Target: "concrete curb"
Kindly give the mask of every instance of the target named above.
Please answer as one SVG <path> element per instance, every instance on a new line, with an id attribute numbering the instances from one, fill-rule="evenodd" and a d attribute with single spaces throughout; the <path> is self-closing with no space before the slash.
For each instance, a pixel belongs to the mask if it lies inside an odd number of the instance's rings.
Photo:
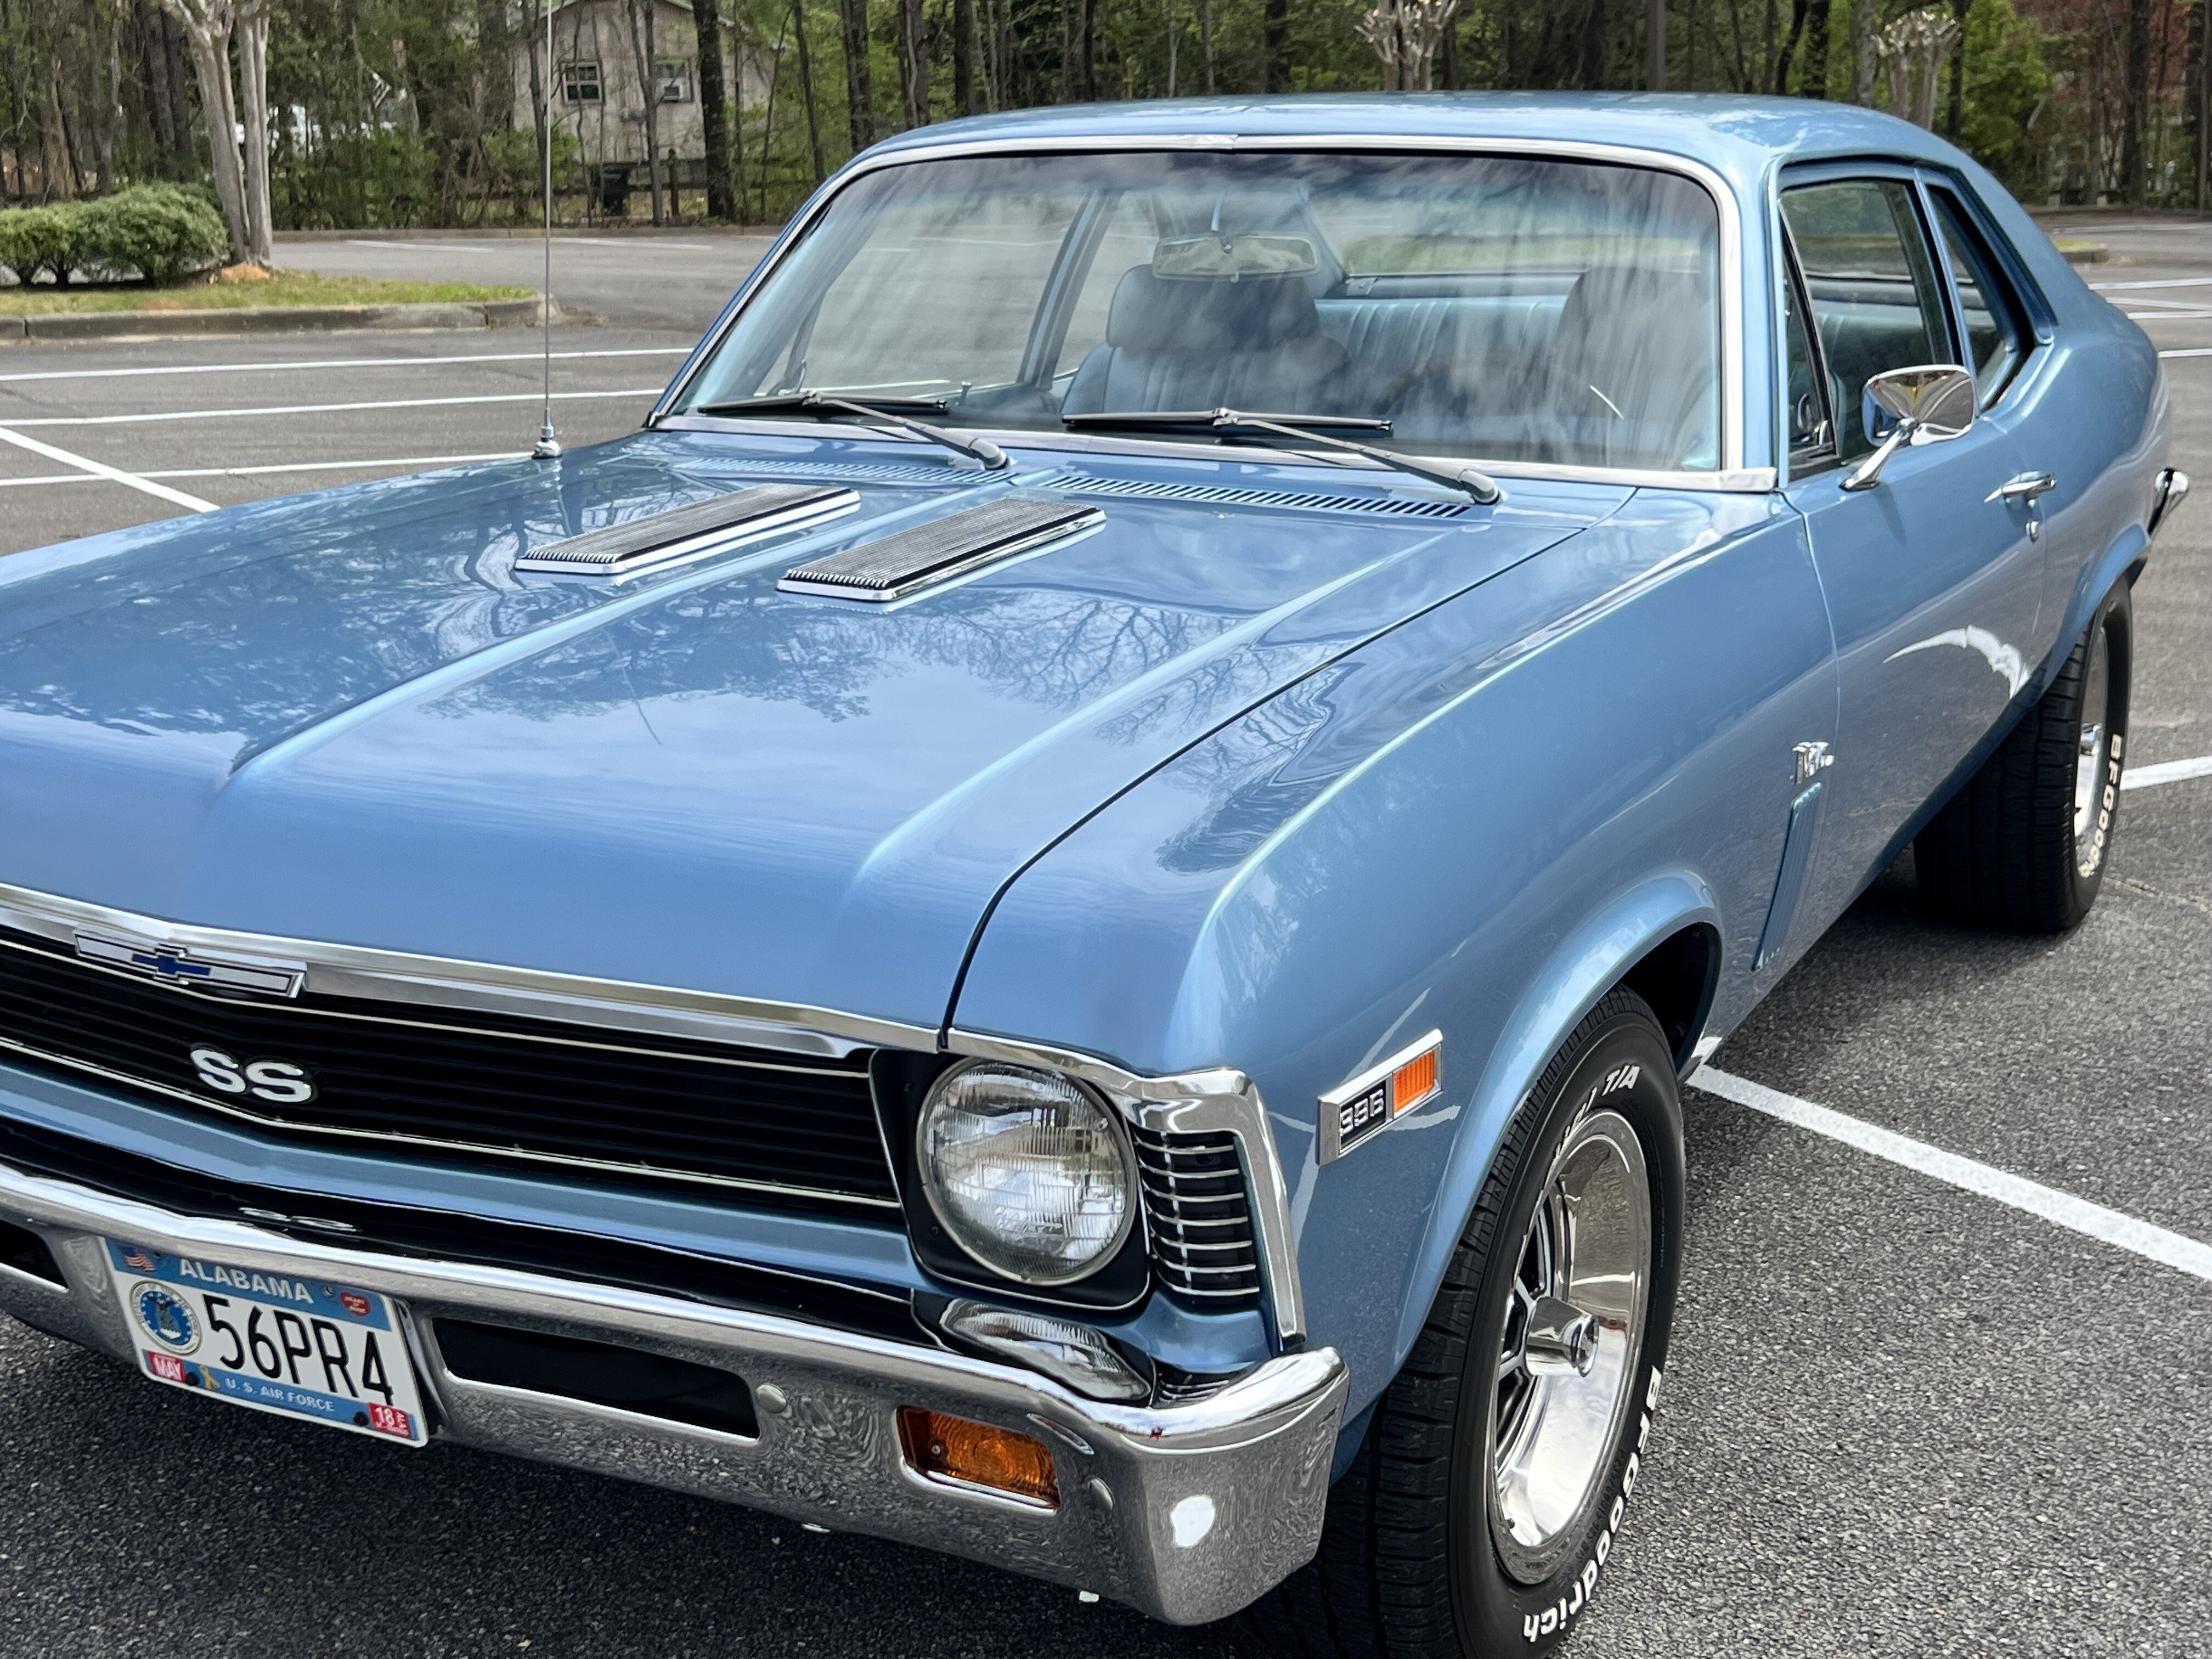
<path id="1" fill-rule="evenodd" d="M 541 301 L 531 298 L 482 302 L 438 302 L 354 306 L 243 307 L 195 310 L 41 313 L 0 318 L 0 339 L 69 340 L 162 338 L 274 333 L 447 330 L 536 326 L 541 314 Z M 564 313 L 556 301 L 551 312 L 556 324 L 591 320 L 580 315 Z"/>
<path id="2" fill-rule="evenodd" d="M 2070 263 L 2077 264 L 2092 264 L 2107 263 L 2112 258 L 2110 248 L 2104 245 L 2092 243 L 2060 250 L 2063 257 Z"/>

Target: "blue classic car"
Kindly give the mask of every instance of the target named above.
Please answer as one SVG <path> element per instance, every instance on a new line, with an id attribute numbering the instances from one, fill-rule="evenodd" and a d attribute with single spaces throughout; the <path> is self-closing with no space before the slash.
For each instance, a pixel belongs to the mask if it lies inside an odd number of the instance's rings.
<path id="1" fill-rule="evenodd" d="M 1875 875 L 1911 845 L 1926 902 L 1967 925 L 2060 932 L 2097 896 L 2127 737 L 2130 585 L 2179 495 L 2157 357 L 1978 167 L 1917 128 L 1834 105 L 1667 98 L 1389 97 L 1089 107 L 926 128 L 863 155 L 806 205 L 632 437 L 578 452 L 240 507 L 13 556 L 0 574 L 0 1307 L 167 1382 L 391 1441 L 485 1446 L 956 1552 L 1197 1623 L 1240 1612 L 1285 1650 L 1401 1655 L 1547 1649 L 1576 1625 L 1633 1504 L 1684 1261 L 1683 1080 Z"/>

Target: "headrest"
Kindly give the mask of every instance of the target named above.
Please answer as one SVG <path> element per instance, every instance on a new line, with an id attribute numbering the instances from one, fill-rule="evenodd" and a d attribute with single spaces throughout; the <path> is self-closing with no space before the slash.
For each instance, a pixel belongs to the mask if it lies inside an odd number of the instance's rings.
<path id="1" fill-rule="evenodd" d="M 1671 271 L 1637 266 L 1593 266 L 1581 273 L 1564 303 L 1559 332 L 1563 337 L 1573 330 L 1661 325 L 1670 336 L 1679 331 L 1702 348 L 1705 332 L 1692 325 L 1703 321 L 1710 327 L 1711 293 L 1706 279 L 1697 273 Z"/>
<path id="2" fill-rule="evenodd" d="M 1109 311 L 1106 336 L 1109 345 L 1140 352 L 1266 350 L 1310 338 L 1322 332 L 1318 311 L 1303 276 L 1246 276 L 1237 280 L 1160 278 L 1147 265 L 1129 269 L 1118 283 Z"/>

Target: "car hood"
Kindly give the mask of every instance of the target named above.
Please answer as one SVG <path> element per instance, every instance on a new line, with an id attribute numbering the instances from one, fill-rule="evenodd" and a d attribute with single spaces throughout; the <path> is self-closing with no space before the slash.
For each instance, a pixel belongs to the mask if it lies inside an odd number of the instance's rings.
<path id="1" fill-rule="evenodd" d="M 1625 489 L 1550 483 L 1516 486 L 1503 506 L 1431 518 L 1374 507 L 1441 496 L 1313 467 L 1033 456 L 1010 485 L 880 441 L 653 432 L 562 458 L 372 484 L 144 527 L 0 561 L 0 882 L 182 922 L 714 991 L 933 1026 L 992 898 L 1030 860 L 1149 771 L 1326 660 L 1557 542 L 1619 507 Z M 802 559 L 1002 495 L 1104 490 L 1105 524 L 1085 536 L 889 607 L 778 592 L 777 577 Z M 623 585 L 517 575 L 523 550 L 769 479 L 804 476 L 854 484 L 860 513 L 812 532 Z M 1287 489 L 1306 502 L 1240 499 Z"/>

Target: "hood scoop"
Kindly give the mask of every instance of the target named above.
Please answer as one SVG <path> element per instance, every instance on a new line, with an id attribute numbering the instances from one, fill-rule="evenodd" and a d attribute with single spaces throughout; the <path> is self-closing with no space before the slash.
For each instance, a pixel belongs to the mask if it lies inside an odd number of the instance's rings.
<path id="1" fill-rule="evenodd" d="M 617 579 L 732 548 L 770 535 L 801 528 L 855 508 L 860 497 L 851 488 L 775 483 L 757 485 L 680 508 L 635 519 L 540 547 L 516 559 L 516 571 Z"/>
<path id="2" fill-rule="evenodd" d="M 923 525 L 862 544 L 791 570 L 777 583 L 781 591 L 879 603 L 901 599 L 923 587 L 939 585 L 988 564 L 995 564 L 1062 540 L 1104 520 L 1097 507 L 1025 498 L 1007 498 L 960 511 Z"/>

